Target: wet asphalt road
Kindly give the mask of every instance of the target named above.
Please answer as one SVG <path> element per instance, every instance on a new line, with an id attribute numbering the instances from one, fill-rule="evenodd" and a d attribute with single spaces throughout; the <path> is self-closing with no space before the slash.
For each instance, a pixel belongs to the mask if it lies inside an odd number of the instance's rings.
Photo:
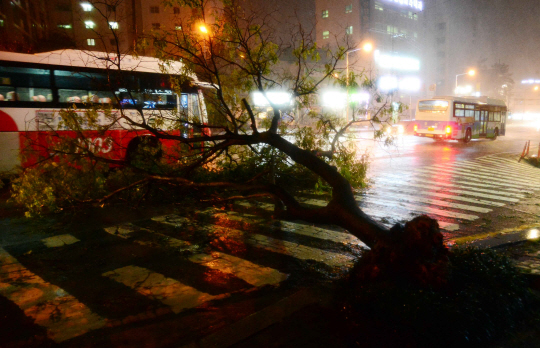
<path id="1" fill-rule="evenodd" d="M 360 240 L 333 226 L 311 226 L 298 222 L 278 222 L 269 220 L 271 205 L 237 201 L 234 212 L 218 208 L 182 209 L 113 218 L 114 212 L 99 222 L 75 224 L 67 228 L 25 229 L 19 224 L 3 221 L 0 254 L 0 347 L 140 347 L 228 346 L 241 342 L 252 333 L 270 326 L 292 311 L 319 299 L 301 291 L 314 284 L 331 283 L 342 276 L 362 253 L 364 247 Z M 525 141 L 530 139 L 532 144 L 540 143 L 540 136 L 536 129 L 520 126 L 509 126 L 507 135 L 494 141 L 484 140 L 464 144 L 456 142 L 437 143 L 432 140 L 405 135 L 391 148 L 374 148 L 370 173 L 372 184 L 367 192 L 358 196 L 358 202 L 367 213 L 388 226 L 425 212 L 439 220 L 447 240 L 509 228 L 540 225 L 539 213 L 540 169 L 516 161 Z M 320 200 L 311 198 L 305 203 L 315 205 L 325 204 Z"/>

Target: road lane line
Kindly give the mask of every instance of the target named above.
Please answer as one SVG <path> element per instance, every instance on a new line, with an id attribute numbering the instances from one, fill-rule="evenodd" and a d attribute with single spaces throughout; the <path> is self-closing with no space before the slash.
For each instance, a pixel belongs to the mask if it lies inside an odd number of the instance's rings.
<path id="1" fill-rule="evenodd" d="M 25 315 L 33 319 L 36 324 L 46 328 L 48 337 L 58 343 L 84 334 L 90 331 L 105 327 L 107 320 L 95 313 L 84 304 L 80 302 L 76 298 L 57 286 L 46 281 L 25 267 L 15 258 L 2 248 L 0 248 L 0 294 L 17 305 L 23 311 Z"/>
<path id="2" fill-rule="evenodd" d="M 500 202 L 496 202 L 479 199 L 453 195 L 431 191 L 421 191 L 410 188 L 398 187 L 395 188 L 395 191 L 416 194 L 431 195 L 431 196 L 466 202 L 499 207 L 505 206 L 507 204 Z M 439 188 L 432 185 L 426 185 L 410 183 L 409 182 L 408 186 L 430 189 L 431 190 L 437 189 Z M 384 189 L 389 189 L 386 183 Z M 392 181 L 388 181 L 388 183 L 392 184 Z M 381 181 L 385 181 L 383 178 Z"/>
<path id="3" fill-rule="evenodd" d="M 138 266 L 131 265 L 103 273 L 102 275 L 127 286 L 147 297 L 152 299 L 157 300 L 170 307 L 173 312 L 177 314 L 186 309 L 197 307 L 208 301 L 225 297 L 222 295 L 214 296 L 197 290 L 174 279 L 166 277 L 163 275 Z"/>

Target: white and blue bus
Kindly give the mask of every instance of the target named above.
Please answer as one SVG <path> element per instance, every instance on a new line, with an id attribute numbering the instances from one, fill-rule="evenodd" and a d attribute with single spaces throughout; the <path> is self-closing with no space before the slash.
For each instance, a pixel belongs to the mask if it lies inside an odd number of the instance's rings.
<path id="1" fill-rule="evenodd" d="M 507 108 L 505 102 L 501 100 L 484 97 L 463 97 L 443 96 L 430 99 L 419 100 L 415 119 L 414 130 L 414 135 L 421 137 L 428 137 L 438 140 L 459 140 L 467 143 L 472 139 L 489 138 L 494 140 L 499 136 L 505 135 L 505 131 L 507 112 Z"/>

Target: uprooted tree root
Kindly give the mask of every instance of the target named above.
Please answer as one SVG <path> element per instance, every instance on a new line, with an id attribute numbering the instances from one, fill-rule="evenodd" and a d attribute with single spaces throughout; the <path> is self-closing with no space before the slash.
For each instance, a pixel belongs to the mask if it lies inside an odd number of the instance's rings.
<path id="1" fill-rule="evenodd" d="M 395 235 L 395 244 L 378 244 L 365 254 L 352 271 L 339 294 L 339 305 L 351 332 L 349 339 L 351 346 L 359 345 L 363 347 L 482 347 L 507 334 L 524 320 L 534 307 L 538 308 L 538 301 L 534 300 L 525 280 L 509 258 L 489 249 L 466 248 L 446 249 L 436 221 L 426 216 L 419 216 L 402 227 L 396 226 L 392 231 Z"/>

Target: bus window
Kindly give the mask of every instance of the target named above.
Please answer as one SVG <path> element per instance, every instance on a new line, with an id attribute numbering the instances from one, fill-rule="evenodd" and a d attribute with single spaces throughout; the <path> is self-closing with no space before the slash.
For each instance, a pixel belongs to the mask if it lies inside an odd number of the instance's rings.
<path id="1" fill-rule="evenodd" d="M 0 68 L 0 80 L 2 85 L 11 85 L 17 87 L 50 87 L 50 70 L 46 69 L 23 68 L 13 67 L 8 67 L 4 66 Z"/>
<path id="2" fill-rule="evenodd" d="M 440 100 L 422 100 L 424 101 L 420 101 L 418 107 L 420 112 L 445 113 L 448 108 L 449 103 L 448 101 Z"/>
<path id="3" fill-rule="evenodd" d="M 52 102 L 52 90 L 47 88 L 37 88 L 19 87 L 15 89 L 18 96 L 18 100 L 21 101 L 44 102 Z"/>
<path id="4" fill-rule="evenodd" d="M 477 110 L 475 112 L 475 121 L 479 121 L 480 119 L 480 112 L 481 111 Z"/>
<path id="5" fill-rule="evenodd" d="M 76 103 L 89 102 L 89 93 L 87 90 L 71 89 L 60 89 L 58 90 L 59 98 L 59 102 L 66 103 Z"/>
<path id="6" fill-rule="evenodd" d="M 193 115 L 197 117 L 201 114 L 199 112 L 198 95 L 196 94 L 192 94 L 192 111 Z"/>
<path id="7" fill-rule="evenodd" d="M 457 117 L 461 117 L 465 116 L 465 110 L 461 109 L 455 109 L 455 116 Z"/>
<path id="8" fill-rule="evenodd" d="M 55 70 L 54 73 L 56 87 L 61 89 L 78 90 L 87 90 L 91 89 L 98 90 L 110 90 L 110 87 L 108 83 L 108 79 L 106 73 L 98 73 L 76 72 L 60 70 Z"/>
<path id="9" fill-rule="evenodd" d="M 0 86 L 0 101 L 15 101 L 17 100 L 16 95 L 15 88 L 10 86 Z"/>

